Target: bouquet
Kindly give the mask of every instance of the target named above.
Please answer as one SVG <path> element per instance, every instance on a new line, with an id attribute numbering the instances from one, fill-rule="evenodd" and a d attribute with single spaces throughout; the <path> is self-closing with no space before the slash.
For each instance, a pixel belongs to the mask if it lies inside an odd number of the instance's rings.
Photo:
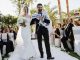
<path id="1" fill-rule="evenodd" d="M 20 26 L 25 27 L 26 27 L 25 20 L 24 18 L 20 18 L 19 22 L 18 20 Z"/>

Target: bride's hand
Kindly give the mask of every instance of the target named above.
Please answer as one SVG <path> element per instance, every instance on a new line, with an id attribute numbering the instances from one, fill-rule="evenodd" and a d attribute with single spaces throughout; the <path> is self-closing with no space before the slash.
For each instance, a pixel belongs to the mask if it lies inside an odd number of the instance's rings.
<path id="1" fill-rule="evenodd" d="M 20 26 L 25 27 L 26 27 L 25 23 L 23 26 L 23 24 Z"/>
<path id="2" fill-rule="evenodd" d="M 26 25 L 23 25 L 23 27 L 26 27 Z"/>
<path id="3" fill-rule="evenodd" d="M 19 24 L 21 25 L 19 26 L 26 27 L 25 22 Z"/>

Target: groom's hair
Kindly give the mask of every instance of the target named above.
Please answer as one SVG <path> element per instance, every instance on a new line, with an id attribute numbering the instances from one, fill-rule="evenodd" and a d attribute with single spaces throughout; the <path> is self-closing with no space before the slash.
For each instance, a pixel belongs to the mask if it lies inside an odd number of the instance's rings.
<path id="1" fill-rule="evenodd" d="M 43 6 L 40 2 L 39 4 L 38 2 L 37 7 L 39 6 Z"/>

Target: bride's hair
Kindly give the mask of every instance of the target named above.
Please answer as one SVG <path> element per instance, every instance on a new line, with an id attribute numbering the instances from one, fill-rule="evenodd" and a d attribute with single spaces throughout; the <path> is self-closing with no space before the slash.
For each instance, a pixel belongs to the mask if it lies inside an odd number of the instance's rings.
<path id="1" fill-rule="evenodd" d="M 28 14 L 28 7 L 26 6 L 22 7 L 21 10 L 20 15 L 24 15 Z"/>

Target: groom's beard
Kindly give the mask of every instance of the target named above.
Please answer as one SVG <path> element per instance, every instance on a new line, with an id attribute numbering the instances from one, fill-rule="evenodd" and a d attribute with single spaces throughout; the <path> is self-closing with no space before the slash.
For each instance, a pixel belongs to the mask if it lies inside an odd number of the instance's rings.
<path id="1" fill-rule="evenodd" d="M 38 11 L 38 12 L 42 12 L 42 9 L 41 9 L 39 10 Z"/>

